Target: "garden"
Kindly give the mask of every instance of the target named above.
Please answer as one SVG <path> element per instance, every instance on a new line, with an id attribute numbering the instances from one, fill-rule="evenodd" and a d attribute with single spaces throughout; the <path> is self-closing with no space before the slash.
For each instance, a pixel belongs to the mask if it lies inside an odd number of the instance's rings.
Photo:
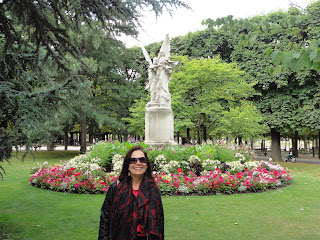
<path id="1" fill-rule="evenodd" d="M 194 194 L 201 195 L 222 193 L 225 194 L 264 191 L 271 188 L 276 188 L 286 186 L 291 183 L 291 177 L 288 170 L 279 165 L 264 161 L 253 161 L 254 153 L 249 149 L 245 149 L 243 146 L 231 147 L 224 146 L 220 144 L 214 145 L 199 145 L 195 146 L 189 145 L 182 146 L 156 147 L 147 146 L 142 143 L 145 149 L 148 149 L 149 157 L 153 167 L 153 172 L 161 193 L 164 195 L 181 195 Z M 122 167 L 123 158 L 128 150 L 138 143 L 133 143 L 107 142 L 103 141 L 95 144 L 87 154 L 74 157 L 68 161 L 62 161 L 58 164 L 50 165 L 46 162 L 33 168 L 32 173 L 28 180 L 30 185 L 40 188 L 63 192 L 76 193 L 86 193 L 90 194 L 107 192 L 109 186 L 117 179 Z"/>
<path id="2" fill-rule="evenodd" d="M 320 239 L 319 219 L 320 213 L 319 201 L 320 197 L 320 166 L 315 164 L 291 163 L 281 163 L 283 168 L 290 168 L 291 186 L 255 193 L 248 191 L 244 194 L 233 194 L 229 195 L 218 192 L 214 195 L 199 196 L 195 195 L 187 195 L 182 197 L 177 194 L 162 197 L 165 215 L 165 229 L 166 239 L 172 240 L 217 239 L 260 239 L 264 240 L 273 239 Z M 38 240 L 47 239 L 97 239 L 100 211 L 105 195 L 101 194 L 79 194 L 44 190 L 36 187 L 31 187 L 27 181 L 30 175 L 30 169 L 35 166 L 42 165 L 46 161 L 50 167 L 78 156 L 78 152 L 68 151 L 35 151 L 36 161 L 29 155 L 21 162 L 22 153 L 17 154 L 18 158 L 12 157 L 9 163 L 3 164 L 6 171 L 4 180 L 0 182 L 0 239 Z"/>

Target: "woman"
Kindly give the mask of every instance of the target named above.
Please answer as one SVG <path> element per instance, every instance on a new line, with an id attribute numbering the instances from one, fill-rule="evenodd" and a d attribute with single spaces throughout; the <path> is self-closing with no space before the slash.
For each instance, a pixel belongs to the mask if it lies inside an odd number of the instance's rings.
<path id="1" fill-rule="evenodd" d="M 112 184 L 108 190 L 105 200 L 101 209 L 100 225 L 99 230 L 99 239 L 114 240 L 132 240 L 139 239 L 160 240 L 164 239 L 164 218 L 162 202 L 160 193 L 152 175 L 150 164 L 147 154 L 141 146 L 135 146 L 129 150 L 124 159 L 122 170 L 119 177 L 119 181 Z"/>

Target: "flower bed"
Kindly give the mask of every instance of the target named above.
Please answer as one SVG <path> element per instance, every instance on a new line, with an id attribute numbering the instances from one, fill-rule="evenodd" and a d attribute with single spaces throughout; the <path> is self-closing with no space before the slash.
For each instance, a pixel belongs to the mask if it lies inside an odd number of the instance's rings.
<path id="1" fill-rule="evenodd" d="M 102 193 L 108 190 L 109 186 L 118 178 L 114 173 L 107 173 L 99 167 L 98 169 L 94 164 L 93 169 L 90 169 L 90 165 L 84 168 L 83 167 L 75 166 L 76 167 L 70 166 L 70 162 L 63 162 L 59 165 L 49 166 L 46 161 L 43 165 L 39 165 L 38 167 L 33 169 L 33 174 L 29 177 L 28 181 L 30 185 L 41 188 L 46 189 L 50 189 L 54 191 L 66 192 L 71 193 L 90 193 L 94 194 L 98 193 Z"/>
<path id="2" fill-rule="evenodd" d="M 208 150 L 203 154 L 199 154 L 199 149 L 194 147 L 191 150 L 187 148 L 180 151 L 179 155 L 181 159 L 175 158 L 177 150 L 175 149 L 158 151 L 158 155 L 151 152 L 155 178 L 160 190 L 162 194 L 166 195 L 181 194 L 197 194 L 201 195 L 218 193 L 231 194 L 237 192 L 258 191 L 285 186 L 291 183 L 291 178 L 288 170 L 286 170 L 278 164 L 274 165 L 268 162 L 249 161 L 249 158 L 244 156 L 243 150 L 236 152 L 233 151 L 231 155 L 225 150 L 220 155 L 229 156 L 227 161 L 223 162 L 215 158 L 213 151 L 216 147 L 203 147 Z M 106 172 L 104 166 L 105 161 L 96 152 L 78 156 L 66 162 L 61 162 L 59 165 L 49 166 L 47 162 L 32 169 L 32 173 L 28 180 L 30 185 L 41 188 L 70 193 L 85 193 L 94 194 L 106 192 L 112 183 L 117 180 L 122 167 L 123 153 L 127 151 L 122 145 L 122 152 L 115 149 L 107 155 L 112 158 L 108 166 L 112 171 Z M 173 161 L 170 156 L 174 156 Z M 235 156 L 233 160 L 230 156 Z M 131 148 L 130 144 L 127 148 Z"/>
<path id="3" fill-rule="evenodd" d="M 251 169 L 246 168 L 244 171 L 232 174 L 228 171 L 224 173 L 218 168 L 213 171 L 207 172 L 203 172 L 199 177 L 190 170 L 187 175 L 183 174 L 182 170 L 175 174 L 160 173 L 155 175 L 157 183 L 162 194 L 166 194 L 170 195 L 175 194 L 195 194 L 202 195 L 219 193 L 230 194 L 238 192 L 241 193 L 249 191 L 253 192 L 266 190 L 269 188 L 276 188 L 282 186 L 286 186 L 290 184 L 292 179 L 289 174 L 289 171 L 285 170 L 279 165 L 273 165 L 267 162 L 262 161 L 258 166 Z"/>

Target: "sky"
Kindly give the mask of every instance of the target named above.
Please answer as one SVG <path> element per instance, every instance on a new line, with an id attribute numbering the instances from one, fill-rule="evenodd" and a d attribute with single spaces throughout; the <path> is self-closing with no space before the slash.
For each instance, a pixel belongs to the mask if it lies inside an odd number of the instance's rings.
<path id="1" fill-rule="evenodd" d="M 217 18 L 232 15 L 236 18 L 241 18 L 252 17 L 256 15 L 269 13 L 280 9 L 287 10 L 290 6 L 290 2 L 304 8 L 313 0 L 233 0 L 184 0 L 184 2 L 190 6 L 193 10 L 180 9 L 174 10 L 171 17 L 168 13 L 163 14 L 157 20 L 154 13 L 148 12 L 144 13 L 145 17 L 141 18 L 142 29 L 139 29 L 139 35 L 137 40 L 127 37 L 122 39 L 125 43 L 127 47 L 138 46 L 144 46 L 154 42 L 158 42 L 164 40 L 165 35 L 168 33 L 171 38 L 178 36 L 183 36 L 189 32 L 193 32 L 205 29 L 205 27 L 201 25 L 201 21 L 208 18 L 216 19 Z"/>

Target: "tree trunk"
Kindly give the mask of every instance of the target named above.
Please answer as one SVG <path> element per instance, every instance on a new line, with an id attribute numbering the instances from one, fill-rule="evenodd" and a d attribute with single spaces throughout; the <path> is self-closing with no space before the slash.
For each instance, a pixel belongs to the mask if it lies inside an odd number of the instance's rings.
<path id="1" fill-rule="evenodd" d="M 129 141 L 128 140 L 128 134 L 126 132 L 123 136 L 124 143 L 125 142 Z"/>
<path id="2" fill-rule="evenodd" d="M 306 136 L 305 135 L 304 142 L 304 149 L 307 150 L 308 148 L 308 140 Z"/>
<path id="3" fill-rule="evenodd" d="M 53 138 L 50 138 L 47 143 L 47 151 L 54 151 L 54 142 Z"/>
<path id="4" fill-rule="evenodd" d="M 205 125 L 202 126 L 203 134 L 203 139 L 206 144 L 207 142 L 207 129 Z"/>
<path id="5" fill-rule="evenodd" d="M 320 150 L 318 146 L 318 159 L 320 159 Z M 320 132 L 319 130 L 318 134 L 319 140 L 320 138 Z"/>
<path id="6" fill-rule="evenodd" d="M 89 143 L 92 144 L 93 144 L 94 135 L 89 133 Z"/>
<path id="7" fill-rule="evenodd" d="M 298 131 L 296 131 L 295 130 L 294 135 L 292 139 L 292 145 L 293 155 L 296 157 L 298 157 Z"/>
<path id="8" fill-rule="evenodd" d="M 190 130 L 190 128 L 187 128 L 187 142 L 190 143 L 191 143 Z"/>
<path id="9" fill-rule="evenodd" d="M 198 143 L 200 146 L 201 143 L 200 130 L 197 131 L 198 135 Z"/>
<path id="10" fill-rule="evenodd" d="M 275 129 L 271 129 L 271 156 L 273 161 L 281 162 L 281 154 L 280 137 L 280 132 Z"/>
<path id="11" fill-rule="evenodd" d="M 81 143 L 80 154 L 85 154 L 86 152 L 86 114 L 84 114 L 82 119 L 81 122 L 81 126 L 80 141 Z"/>
<path id="12" fill-rule="evenodd" d="M 68 133 L 66 130 L 64 133 L 64 150 L 68 150 Z"/>
<path id="13" fill-rule="evenodd" d="M 74 136 L 73 132 L 70 133 L 71 137 L 70 136 L 71 141 L 70 142 L 71 146 L 74 146 Z"/>

